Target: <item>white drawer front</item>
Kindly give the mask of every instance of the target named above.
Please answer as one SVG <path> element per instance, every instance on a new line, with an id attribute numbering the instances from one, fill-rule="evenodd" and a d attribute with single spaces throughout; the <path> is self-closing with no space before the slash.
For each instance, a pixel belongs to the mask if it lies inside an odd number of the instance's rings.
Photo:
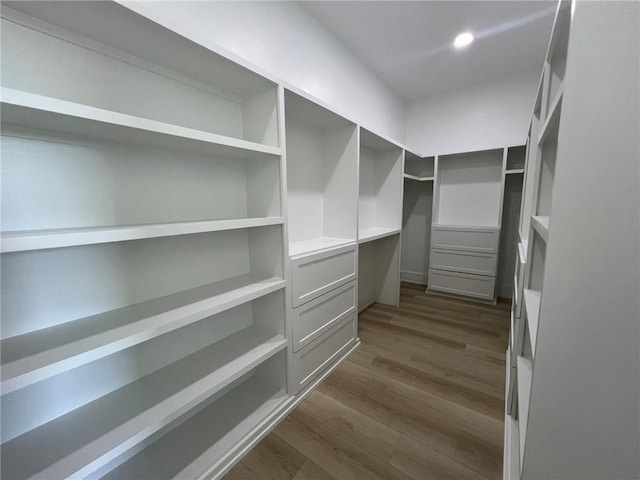
<path id="1" fill-rule="evenodd" d="M 342 248 L 299 257 L 295 257 L 291 260 L 292 282 L 292 307 L 297 307 L 319 296 L 355 279 L 357 275 L 357 245 L 353 244 Z"/>
<path id="2" fill-rule="evenodd" d="M 495 277 L 480 276 L 468 274 L 430 269 L 429 271 L 428 288 L 432 290 L 437 291 L 489 300 L 493 300 L 495 288 Z"/>
<path id="3" fill-rule="evenodd" d="M 498 249 L 500 228 L 487 227 L 485 228 L 473 227 L 445 226 L 433 225 L 432 229 L 431 240 L 431 248 L 438 249 L 463 250 L 473 252 L 496 253 Z"/>
<path id="4" fill-rule="evenodd" d="M 298 352 L 293 354 L 293 376 L 295 380 L 296 393 L 306 386 L 343 354 L 352 346 L 356 338 L 356 324 L 355 317 L 350 317 L 349 319 L 331 329 L 319 338 Z"/>
<path id="5" fill-rule="evenodd" d="M 495 276 L 497 268 L 497 255 L 484 253 L 447 250 L 432 249 L 430 255 L 431 268 L 482 275 Z"/>
<path id="6" fill-rule="evenodd" d="M 356 313 L 356 282 L 350 282 L 315 299 L 293 310 L 293 350 L 298 351 L 342 320 Z"/>

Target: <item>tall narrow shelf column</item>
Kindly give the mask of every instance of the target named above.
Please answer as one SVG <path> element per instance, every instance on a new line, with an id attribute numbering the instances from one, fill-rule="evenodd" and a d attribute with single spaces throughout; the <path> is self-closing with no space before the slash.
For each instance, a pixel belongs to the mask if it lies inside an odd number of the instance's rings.
<path id="1" fill-rule="evenodd" d="M 402 189 L 403 167 L 403 149 L 365 129 L 360 128 L 359 175 L 359 208 L 358 213 L 359 275 L 358 310 L 362 311 L 375 302 L 397 306 L 399 301 Z"/>
<path id="2" fill-rule="evenodd" d="M 401 280 L 407 282 L 426 285 L 428 277 L 429 259 L 430 248 L 424 247 L 430 245 L 435 171 L 435 157 L 421 157 L 405 149 L 403 200 L 402 235 L 401 256 Z"/>
<path id="3" fill-rule="evenodd" d="M 357 288 L 358 266 L 358 132 L 357 126 L 325 108 L 287 89 L 284 96 L 288 205 L 290 284 L 289 314 L 292 326 L 292 343 L 289 358 L 289 391 L 295 395 L 306 388 L 320 375 L 342 358 L 357 345 Z"/>

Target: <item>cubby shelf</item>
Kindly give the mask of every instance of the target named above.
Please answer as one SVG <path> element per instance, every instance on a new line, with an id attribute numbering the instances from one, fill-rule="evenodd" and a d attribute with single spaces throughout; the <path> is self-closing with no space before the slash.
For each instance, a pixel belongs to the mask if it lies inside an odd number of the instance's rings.
<path id="1" fill-rule="evenodd" d="M 89 476 L 150 437 L 161 429 L 188 412 L 286 347 L 287 341 L 282 335 L 272 335 L 254 327 L 249 327 L 94 401 L 7 442 L 2 445 L 3 465 L 3 477 L 20 479 L 33 478 L 77 478 Z"/>
<path id="2" fill-rule="evenodd" d="M 532 350 L 532 356 L 535 356 L 537 335 L 539 319 L 540 308 L 541 292 L 524 288 L 523 293 L 523 298 L 527 316 L 527 321 Z"/>
<path id="3" fill-rule="evenodd" d="M 507 175 L 518 174 L 522 174 L 524 173 L 524 169 L 509 169 L 511 170 L 506 170 L 505 173 Z"/>
<path id="4" fill-rule="evenodd" d="M 251 218 L 169 223 L 106 227 L 57 229 L 13 232 L 3 232 L 1 242 L 1 250 L 4 253 L 66 247 L 152 238 L 229 230 L 260 227 L 265 226 L 283 224 L 285 220 L 281 217 L 264 217 L 260 218 Z"/>
<path id="5" fill-rule="evenodd" d="M 521 262 L 526 264 L 527 260 L 527 255 L 528 241 L 524 240 L 520 241 L 517 245 L 518 247 L 518 251 Z"/>
<path id="6" fill-rule="evenodd" d="M 522 465 L 526 434 L 529 405 L 532 381 L 532 367 L 530 361 L 521 356 L 517 356 L 517 379 L 518 401 L 518 419 L 520 463 L 520 468 Z"/>
<path id="7" fill-rule="evenodd" d="M 375 240 L 393 235 L 399 234 L 401 230 L 390 228 L 374 227 L 359 232 L 358 244 L 360 244 Z"/>
<path id="8" fill-rule="evenodd" d="M 564 81 L 559 87 L 558 91 L 552 103 L 539 135 L 538 140 L 538 145 L 542 145 L 547 138 L 552 139 L 557 137 L 557 131 L 559 123 L 562 106 L 562 100 L 564 92 Z"/>
<path id="9" fill-rule="evenodd" d="M 70 133 L 87 137 L 134 144 L 153 145 L 160 148 L 181 149 L 231 158 L 254 158 L 264 154 L 281 155 L 280 148 L 180 126 L 67 101 L 3 87 L 1 91 L 2 105 L 2 123 L 6 124 L 51 131 Z"/>
<path id="10" fill-rule="evenodd" d="M 549 216 L 531 216 L 531 224 L 534 229 L 546 243 L 548 239 L 549 227 Z"/>
<path id="11" fill-rule="evenodd" d="M 226 456 L 233 453 L 229 451 L 230 447 L 237 444 L 247 438 L 252 438 L 252 433 L 265 419 L 276 415 L 287 407 L 294 399 L 282 389 L 260 380 L 254 376 L 237 387 L 152 444 L 142 453 L 132 458 L 108 474 L 104 479 L 141 478 L 168 479 L 197 479 L 208 478 L 219 469 Z"/>
<path id="12" fill-rule="evenodd" d="M 215 314 L 284 288 L 285 280 L 276 277 L 262 278 L 251 275 L 237 277 L 114 310 L 2 340 L 2 394 L 10 392 L 95 360 L 185 326 Z"/>
<path id="13" fill-rule="evenodd" d="M 433 176 L 425 177 L 421 177 L 405 173 L 404 172 L 403 177 L 406 179 L 418 181 L 423 182 L 434 181 L 434 177 Z"/>
<path id="14" fill-rule="evenodd" d="M 337 248 L 354 243 L 354 240 L 350 239 L 334 237 L 319 237 L 311 239 L 289 243 L 289 253 L 290 257 L 300 256 L 325 250 Z"/>

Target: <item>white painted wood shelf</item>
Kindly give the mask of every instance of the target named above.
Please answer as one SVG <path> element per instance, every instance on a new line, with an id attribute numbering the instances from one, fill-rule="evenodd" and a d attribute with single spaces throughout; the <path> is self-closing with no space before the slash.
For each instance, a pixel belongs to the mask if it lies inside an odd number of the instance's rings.
<path id="1" fill-rule="evenodd" d="M 336 237 L 318 237 L 312 239 L 289 243 L 289 256 L 293 257 L 305 255 L 322 251 L 329 250 L 356 243 L 353 239 L 340 238 Z"/>
<path id="2" fill-rule="evenodd" d="M 549 241 L 548 240 L 549 228 L 549 216 L 535 216 L 535 215 L 531 217 L 531 224 L 534 229 L 545 242 Z"/>
<path id="3" fill-rule="evenodd" d="M 511 170 L 506 170 L 505 173 L 507 175 L 518 174 L 522 174 L 524 173 L 524 169 L 509 169 Z"/>
<path id="4" fill-rule="evenodd" d="M 532 352 L 532 356 L 535 356 L 539 318 L 540 312 L 541 292 L 524 288 L 523 293 L 524 301 L 527 317 L 527 321 L 531 342 Z"/>
<path id="5" fill-rule="evenodd" d="M 16 390 L 138 344 L 252 300 L 284 288 L 285 282 L 282 278 L 270 277 L 266 278 L 248 274 L 136 304 L 17 336 L 3 339 L 1 343 L 2 367 L 2 394 Z"/>
<path id="6" fill-rule="evenodd" d="M 247 438 L 252 438 L 254 432 L 266 418 L 276 416 L 295 399 L 282 389 L 262 381 L 254 376 L 237 387 L 152 444 L 143 452 L 133 457 L 105 476 L 104 480 L 110 479 L 139 478 L 168 479 L 203 479 L 216 474 L 222 464 L 229 456 L 240 452 L 230 451 L 230 447 Z"/>
<path id="7" fill-rule="evenodd" d="M 148 224 L 123 226 L 57 229 L 28 231 L 3 232 L 1 239 L 1 249 L 2 253 L 66 247 L 163 237 L 258 227 L 283 224 L 285 220 L 281 217 L 262 217 L 260 218 L 247 218 L 201 221 Z"/>
<path id="8" fill-rule="evenodd" d="M 231 158 L 255 158 L 264 155 L 282 155 L 280 148 L 162 122 L 26 92 L 3 87 L 1 91 L 2 105 L 2 123 L 22 127 L 69 133 L 103 140 L 156 146 L 161 148 L 180 149 Z"/>
<path id="9" fill-rule="evenodd" d="M 403 177 L 406 179 L 422 182 L 434 181 L 434 177 L 433 176 L 423 177 L 418 176 L 409 174 L 404 172 Z"/>
<path id="10" fill-rule="evenodd" d="M 288 341 L 281 335 L 272 335 L 254 327 L 249 327 L 94 401 L 7 442 L 2 445 L 3 475 L 11 479 L 86 477 L 96 472 L 188 412 L 286 347 Z M 226 410 L 219 410 L 221 417 L 230 413 Z"/>
<path id="11" fill-rule="evenodd" d="M 529 409 L 529 405 L 532 381 L 532 369 L 531 362 L 523 357 L 519 356 L 517 360 L 518 414 L 519 445 L 520 469 L 522 465 Z"/>
<path id="12" fill-rule="evenodd" d="M 562 107 L 562 100 L 564 93 L 564 80 L 559 88 L 557 93 L 552 103 L 539 135 L 538 141 L 538 145 L 542 145 L 547 139 L 552 140 L 557 138 L 558 128 L 560 120 L 560 116 Z"/>
<path id="13" fill-rule="evenodd" d="M 402 231 L 399 229 L 378 227 L 374 227 L 359 232 L 358 241 L 359 244 L 398 234 Z"/>

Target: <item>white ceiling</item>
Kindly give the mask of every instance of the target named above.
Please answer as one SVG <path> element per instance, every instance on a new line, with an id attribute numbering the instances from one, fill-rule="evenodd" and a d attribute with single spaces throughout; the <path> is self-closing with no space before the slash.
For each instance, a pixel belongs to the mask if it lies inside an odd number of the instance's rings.
<path id="1" fill-rule="evenodd" d="M 433 94 L 516 74 L 524 71 L 541 70 L 554 16 L 556 1 L 531 1 L 518 0 L 488 1 L 484 0 L 466 1 L 397 1 L 314 1 L 302 2 L 310 13 L 333 34 L 403 100 L 408 102 Z M 453 50 L 452 43 L 456 35 L 463 31 L 472 31 L 477 40 L 464 50 Z"/>

